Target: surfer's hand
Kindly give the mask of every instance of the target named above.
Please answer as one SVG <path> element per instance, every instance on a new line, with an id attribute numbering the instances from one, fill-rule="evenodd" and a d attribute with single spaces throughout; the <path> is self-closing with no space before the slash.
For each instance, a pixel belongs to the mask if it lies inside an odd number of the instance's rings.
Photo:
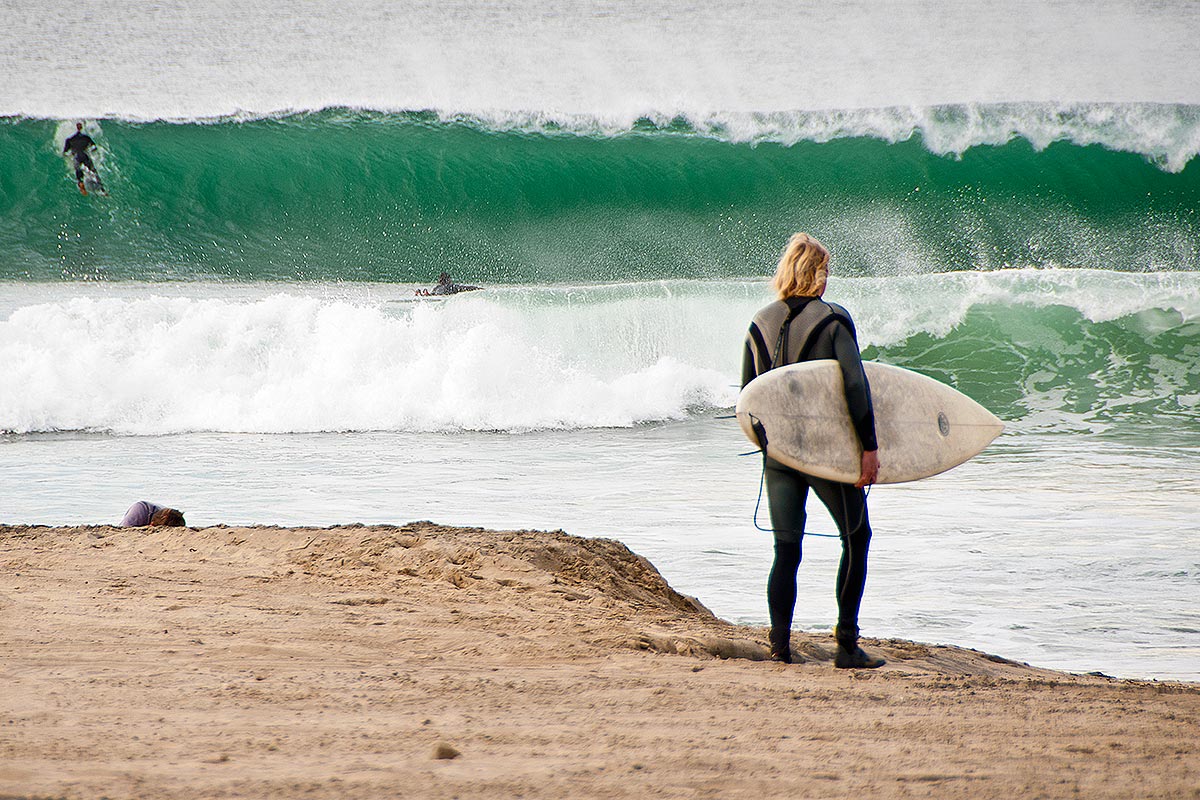
<path id="1" fill-rule="evenodd" d="M 862 453 L 860 477 L 855 484 L 856 488 L 862 488 L 874 484 L 877 479 L 880 465 L 877 450 L 865 451 Z"/>

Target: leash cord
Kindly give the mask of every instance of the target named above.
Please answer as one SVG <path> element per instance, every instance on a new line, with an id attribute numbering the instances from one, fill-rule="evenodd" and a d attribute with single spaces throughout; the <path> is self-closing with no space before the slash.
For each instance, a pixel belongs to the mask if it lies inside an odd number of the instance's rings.
<path id="1" fill-rule="evenodd" d="M 765 461 L 760 476 L 760 483 L 753 516 L 753 524 L 759 531 L 775 533 L 774 527 L 764 528 L 759 523 L 758 518 L 765 485 Z M 803 531 L 800 535 L 827 538 L 841 538 L 840 534 L 819 533 Z M 866 500 L 869 496 L 872 487 L 868 486 L 865 491 L 862 511 L 859 522 L 853 529 L 861 526 L 862 518 L 866 512 Z M 846 500 L 843 492 L 843 516 L 847 518 Z M 738 455 L 751 455 L 764 452 L 760 450 Z"/>

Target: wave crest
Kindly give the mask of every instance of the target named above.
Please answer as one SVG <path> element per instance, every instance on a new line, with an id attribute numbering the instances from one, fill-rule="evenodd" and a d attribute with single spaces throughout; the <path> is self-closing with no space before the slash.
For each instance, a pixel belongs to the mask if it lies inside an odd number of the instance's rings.
<path id="1" fill-rule="evenodd" d="M 926 106 L 758 111 L 728 111 L 708 109 L 648 109 L 602 114 L 546 110 L 472 109 L 439 108 L 419 109 L 352 107 L 289 108 L 270 112 L 243 111 L 221 116 L 166 118 L 116 115 L 108 119 L 144 124 L 157 122 L 212 125 L 252 123 L 265 120 L 301 122 L 316 117 L 346 125 L 368 120 L 463 125 L 490 132 L 610 138 L 646 134 L 693 135 L 734 143 L 795 145 L 801 142 L 822 143 L 845 138 L 872 138 L 895 143 L 918 137 L 932 154 L 961 156 L 973 147 L 1002 145 L 1019 138 L 1027 141 L 1038 151 L 1059 140 L 1081 146 L 1100 145 L 1112 151 L 1138 153 L 1169 172 L 1180 172 L 1200 151 L 1200 105 L 1160 103 L 1013 102 L 1009 103 L 957 103 Z M 15 116 L 3 118 L 11 122 L 27 118 Z"/>

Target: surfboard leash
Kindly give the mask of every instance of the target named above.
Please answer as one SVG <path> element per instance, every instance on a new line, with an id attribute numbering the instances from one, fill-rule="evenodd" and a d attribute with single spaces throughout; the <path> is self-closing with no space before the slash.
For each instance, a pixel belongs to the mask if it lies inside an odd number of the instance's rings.
<path id="1" fill-rule="evenodd" d="M 760 525 L 758 520 L 761 503 L 765 486 L 765 461 L 760 474 L 760 484 L 752 521 L 756 529 L 774 534 L 776 531 L 773 527 L 765 528 Z M 866 502 L 873 486 L 868 485 L 864 492 L 863 505 L 859 520 L 852 530 L 861 526 L 866 513 Z M 814 536 L 822 538 L 830 538 L 841 539 L 841 534 L 834 534 L 803 531 L 801 536 Z M 848 517 L 845 495 L 843 493 L 843 516 Z M 739 455 L 751 455 L 763 452 L 759 450 Z"/>
<path id="2" fill-rule="evenodd" d="M 760 525 L 758 520 L 760 507 L 765 485 L 765 459 L 760 474 L 760 484 L 752 521 L 756 529 L 774 534 L 776 532 L 774 528 L 765 528 Z M 750 415 L 752 426 L 762 445 L 759 449 L 738 454 L 738 456 L 747 456 L 761 454 L 765 456 L 766 438 L 765 428 L 760 421 L 754 415 Z M 856 529 L 861 526 L 866 513 L 866 501 L 869 496 L 872 486 L 868 484 L 864 493 L 863 506 L 858 522 L 851 529 Z M 821 533 L 804 531 L 802 535 L 814 536 L 824 538 L 841 538 L 840 534 Z M 843 517 L 848 518 L 845 495 L 843 493 Z M 718 419 L 736 419 L 736 415 L 732 416 L 718 417 Z"/>

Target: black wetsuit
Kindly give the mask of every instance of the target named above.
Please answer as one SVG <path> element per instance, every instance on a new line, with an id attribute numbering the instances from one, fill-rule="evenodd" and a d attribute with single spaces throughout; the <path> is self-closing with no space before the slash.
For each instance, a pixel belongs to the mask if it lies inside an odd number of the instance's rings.
<path id="1" fill-rule="evenodd" d="M 768 602 L 774 640 L 790 630 L 796 598 L 796 575 L 802 557 L 801 542 L 805 526 L 808 489 L 812 488 L 833 517 L 841 539 L 842 553 L 837 576 L 838 639 L 847 643 L 858 640 L 858 615 L 867 573 L 867 558 L 871 536 L 864 489 L 804 474 L 764 455 L 765 478 L 771 520 L 775 538 L 775 558 L 768 581 Z M 852 321 L 844 308 L 813 298 L 794 298 L 769 305 L 756 315 L 748 333 L 743 357 L 742 386 L 771 368 L 807 360 L 836 359 L 841 366 L 849 412 L 864 451 L 877 450 L 870 388 L 863 368 Z M 781 337 L 781 330 L 790 316 L 786 337 Z"/>
<path id="2" fill-rule="evenodd" d="M 83 167 L 88 168 L 98 179 L 98 173 L 88 154 L 88 149 L 95 146 L 95 142 L 80 130 L 66 140 L 63 150 L 64 154 L 71 150 L 75 165 L 75 174 L 77 181 L 83 182 Z"/>

